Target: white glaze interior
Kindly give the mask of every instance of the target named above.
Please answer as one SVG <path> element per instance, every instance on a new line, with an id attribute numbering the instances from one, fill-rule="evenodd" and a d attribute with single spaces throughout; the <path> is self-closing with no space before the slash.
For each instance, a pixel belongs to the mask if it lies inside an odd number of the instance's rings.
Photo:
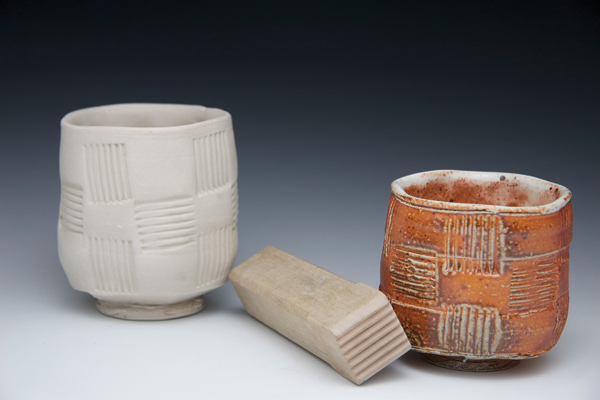
<path id="1" fill-rule="evenodd" d="M 409 175 L 396 180 L 392 184 L 393 193 L 415 204 L 437 208 L 455 208 L 463 210 L 476 210 L 496 213 L 500 212 L 539 213 L 545 214 L 558 211 L 570 201 L 571 193 L 566 187 L 530 176 L 510 173 L 443 170 L 438 170 Z M 497 188 L 492 190 L 494 195 L 489 197 L 494 199 L 493 204 L 446 201 L 441 201 L 430 195 L 420 197 L 414 188 L 430 185 L 443 188 L 459 184 L 467 183 L 471 186 L 488 188 L 494 184 Z M 512 187 L 517 187 L 516 192 L 520 195 L 519 200 L 512 197 L 510 191 L 516 191 Z"/>

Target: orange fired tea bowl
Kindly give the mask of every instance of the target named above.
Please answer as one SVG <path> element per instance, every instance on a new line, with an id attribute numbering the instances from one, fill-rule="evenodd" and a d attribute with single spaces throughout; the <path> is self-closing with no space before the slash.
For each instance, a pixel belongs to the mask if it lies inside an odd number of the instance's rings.
<path id="1" fill-rule="evenodd" d="M 508 368 L 517 364 L 519 360 L 541 356 L 557 343 L 566 323 L 569 300 L 568 286 L 569 246 L 572 239 L 572 222 L 571 193 L 566 187 L 529 176 L 506 173 L 454 171 L 431 171 L 403 177 L 393 182 L 389 205 L 381 263 L 381 291 L 388 297 L 414 349 L 422 354 L 426 360 L 442 367 L 473 371 L 490 371 Z"/>

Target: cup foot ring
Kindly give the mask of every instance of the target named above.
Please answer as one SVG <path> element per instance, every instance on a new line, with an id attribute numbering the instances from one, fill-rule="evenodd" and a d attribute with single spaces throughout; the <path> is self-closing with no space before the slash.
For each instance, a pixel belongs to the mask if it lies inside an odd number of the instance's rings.
<path id="1" fill-rule="evenodd" d="M 440 367 L 454 370 L 472 372 L 488 372 L 499 371 L 509 369 L 514 367 L 520 363 L 520 360 L 493 359 L 477 360 L 471 360 L 460 357 L 444 356 L 432 354 L 421 354 L 423 359 L 430 363 Z"/>
<path id="2" fill-rule="evenodd" d="M 199 312 L 205 307 L 205 300 L 203 295 L 190 300 L 186 300 L 178 303 L 165 305 L 145 305 L 139 304 L 117 303 L 96 299 L 96 307 L 101 313 L 114 318 L 129 320 L 144 320 L 149 321 L 174 319 L 189 316 Z"/>

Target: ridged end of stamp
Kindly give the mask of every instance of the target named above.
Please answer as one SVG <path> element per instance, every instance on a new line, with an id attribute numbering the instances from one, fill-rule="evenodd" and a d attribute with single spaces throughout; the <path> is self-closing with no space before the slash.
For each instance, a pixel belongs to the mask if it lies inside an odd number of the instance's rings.
<path id="1" fill-rule="evenodd" d="M 411 349 L 411 345 L 391 306 L 383 294 L 383 301 L 380 307 L 360 317 L 359 321 L 336 339 L 347 366 L 340 373 L 358 386 Z M 361 313 L 362 309 L 357 311 L 357 315 Z"/>

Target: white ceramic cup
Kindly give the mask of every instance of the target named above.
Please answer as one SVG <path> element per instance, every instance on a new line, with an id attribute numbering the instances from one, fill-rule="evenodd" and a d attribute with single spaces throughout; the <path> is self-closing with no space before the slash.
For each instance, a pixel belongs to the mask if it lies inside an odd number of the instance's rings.
<path id="1" fill-rule="evenodd" d="M 126 319 L 157 320 L 181 317 L 199 312 L 204 306 L 203 294 L 224 284 L 233 265 L 238 248 L 237 229 L 238 200 L 237 189 L 237 163 L 231 115 L 223 110 L 191 105 L 157 104 L 118 104 L 84 109 L 69 113 L 61 120 L 60 173 L 62 191 L 58 232 L 59 258 L 73 288 L 89 293 L 96 298 L 97 308 L 106 315 Z"/>

